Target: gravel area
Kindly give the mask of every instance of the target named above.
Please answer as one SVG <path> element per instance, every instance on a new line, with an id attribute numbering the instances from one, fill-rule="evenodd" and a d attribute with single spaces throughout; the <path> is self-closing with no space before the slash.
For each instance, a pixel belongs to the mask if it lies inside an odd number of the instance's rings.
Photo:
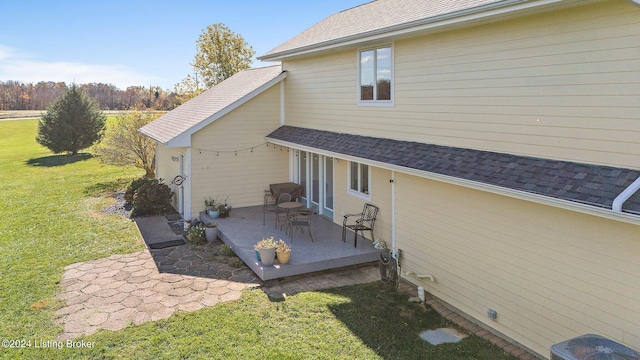
<path id="1" fill-rule="evenodd" d="M 124 192 L 113 193 L 112 197 L 116 200 L 116 203 L 101 210 L 104 213 L 118 215 L 120 215 L 128 219 L 131 219 L 132 206 L 126 203 L 124 199 Z M 183 231 L 183 221 L 181 215 L 176 212 L 172 209 L 173 211 L 168 212 L 166 216 L 168 223 L 171 228 L 176 235 L 185 235 Z"/>
<path id="2" fill-rule="evenodd" d="M 122 216 L 129 219 L 131 218 L 131 214 L 132 206 L 125 203 L 124 196 L 124 192 L 120 192 L 112 195 L 112 196 L 116 201 L 116 203 L 101 210 L 103 212 L 109 214 L 121 215 Z"/>

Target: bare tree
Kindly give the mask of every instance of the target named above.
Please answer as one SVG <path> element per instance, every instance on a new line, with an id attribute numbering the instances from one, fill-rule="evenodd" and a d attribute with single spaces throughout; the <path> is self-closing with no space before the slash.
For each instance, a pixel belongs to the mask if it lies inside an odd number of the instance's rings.
<path id="1" fill-rule="evenodd" d="M 155 141 L 139 132 L 138 129 L 159 117 L 162 114 L 157 112 L 143 111 L 139 109 L 123 115 L 118 116 L 115 121 L 109 124 L 103 134 L 101 142 L 94 147 L 93 151 L 100 161 L 109 164 L 121 166 L 132 165 L 145 170 L 145 176 L 152 179 L 155 175 Z"/>

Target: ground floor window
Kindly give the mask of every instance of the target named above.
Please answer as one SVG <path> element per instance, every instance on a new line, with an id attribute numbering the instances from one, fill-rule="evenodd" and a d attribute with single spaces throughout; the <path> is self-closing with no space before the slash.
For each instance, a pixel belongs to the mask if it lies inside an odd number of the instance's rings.
<path id="1" fill-rule="evenodd" d="M 369 180 L 370 178 L 370 168 L 368 165 L 356 162 L 349 162 L 349 191 L 358 195 L 360 195 L 368 198 L 370 194 Z"/>

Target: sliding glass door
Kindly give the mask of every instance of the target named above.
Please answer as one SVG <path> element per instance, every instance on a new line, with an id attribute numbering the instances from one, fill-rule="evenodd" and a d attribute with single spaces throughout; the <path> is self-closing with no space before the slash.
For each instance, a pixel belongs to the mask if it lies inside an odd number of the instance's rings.
<path id="1" fill-rule="evenodd" d="M 333 197 L 334 193 L 333 188 L 333 157 L 324 157 L 324 187 L 323 208 L 323 212 L 328 218 L 333 218 L 333 210 L 334 206 L 333 201 Z"/>
<path id="2" fill-rule="evenodd" d="M 332 219 L 333 217 L 333 158 L 305 151 L 298 151 L 297 162 L 297 173 L 296 175 L 297 181 L 304 189 L 302 200 L 307 206 L 314 205 L 319 213 Z"/>

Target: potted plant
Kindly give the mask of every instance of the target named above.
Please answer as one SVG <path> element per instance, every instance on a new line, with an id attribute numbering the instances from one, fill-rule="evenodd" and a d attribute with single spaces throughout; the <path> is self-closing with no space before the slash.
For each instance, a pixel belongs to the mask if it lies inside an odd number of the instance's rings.
<path id="1" fill-rule="evenodd" d="M 217 198 L 217 196 L 215 199 L 210 197 L 204 200 L 205 206 L 205 210 L 209 210 L 214 208 L 216 206 Z"/>
<path id="2" fill-rule="evenodd" d="M 220 212 L 220 218 L 225 218 L 229 216 L 230 215 L 230 211 L 232 207 L 233 206 L 228 205 L 228 195 L 225 199 L 224 204 L 222 204 L 218 205 L 218 209 Z"/>
<path id="3" fill-rule="evenodd" d="M 215 199 L 210 197 L 211 198 L 205 199 L 205 208 L 207 212 L 208 215 L 212 218 L 216 218 L 220 215 L 219 206 L 217 203 L 217 196 Z"/>
<path id="4" fill-rule="evenodd" d="M 291 248 L 282 240 L 279 240 L 275 248 L 277 258 L 281 265 L 282 264 L 287 264 L 289 261 L 291 252 Z"/>
<path id="5" fill-rule="evenodd" d="M 205 237 L 208 242 L 212 242 L 216 240 L 218 236 L 218 232 L 217 223 L 213 222 L 209 223 L 204 224 L 205 230 Z"/>
<path id="6" fill-rule="evenodd" d="M 260 250 L 261 246 L 261 242 L 258 242 L 258 243 L 254 245 L 254 249 L 256 254 L 256 257 L 258 261 L 261 261 L 261 258 L 259 250 Z"/>
<path id="7" fill-rule="evenodd" d="M 260 260 L 264 266 L 272 266 L 276 256 L 275 249 L 276 243 L 273 236 L 269 238 L 264 238 L 255 245 L 254 249 L 258 251 L 260 256 Z"/>
<path id="8" fill-rule="evenodd" d="M 187 233 L 187 238 L 192 244 L 199 245 L 205 244 L 207 242 L 205 233 L 205 229 L 206 229 L 203 225 L 199 224 L 191 226 Z"/>

